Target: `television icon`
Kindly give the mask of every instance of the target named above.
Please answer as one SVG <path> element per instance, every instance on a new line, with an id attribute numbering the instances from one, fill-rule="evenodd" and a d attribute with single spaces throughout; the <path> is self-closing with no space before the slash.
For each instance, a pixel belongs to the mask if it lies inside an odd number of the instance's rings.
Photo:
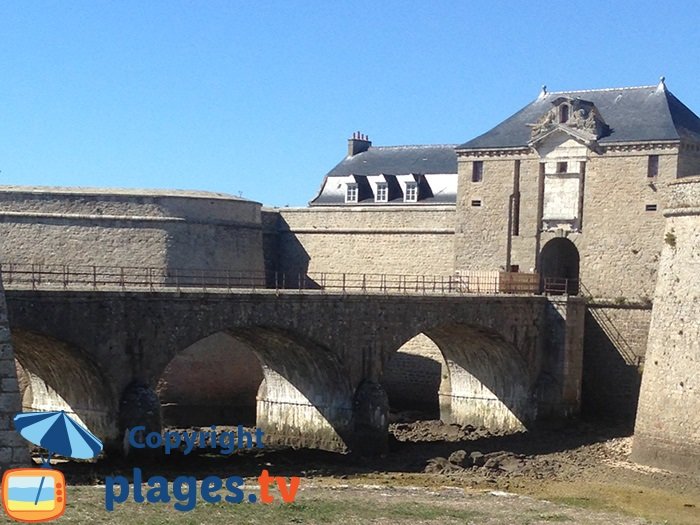
<path id="1" fill-rule="evenodd" d="M 58 518 L 65 512 L 66 504 L 66 490 L 65 479 L 61 471 L 45 468 L 19 468 L 5 471 L 2 480 L 2 503 L 8 516 L 14 520 L 31 523 L 48 521 Z"/>

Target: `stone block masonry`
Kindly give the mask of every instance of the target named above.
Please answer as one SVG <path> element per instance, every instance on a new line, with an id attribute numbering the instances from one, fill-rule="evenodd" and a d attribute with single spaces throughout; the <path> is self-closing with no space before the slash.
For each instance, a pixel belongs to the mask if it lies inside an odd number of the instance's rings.
<path id="1" fill-rule="evenodd" d="M 625 422 L 632 426 L 636 414 L 639 389 L 646 351 L 651 313 L 651 304 L 616 304 L 612 302 L 592 302 L 587 305 L 585 320 L 583 369 L 583 403 L 582 410 L 587 416 Z"/>
<path id="2" fill-rule="evenodd" d="M 700 472 L 700 325 L 700 282 L 697 277 L 700 270 L 700 176 L 678 180 L 669 186 L 669 204 L 664 213 L 666 224 L 648 342 L 648 350 L 642 381 L 632 454 L 633 460 L 650 465 L 696 473 Z"/>
<path id="3" fill-rule="evenodd" d="M 1 186 L 0 191 L 0 250 L 2 263 L 27 263 L 43 265 L 89 265 L 119 267 L 144 267 L 228 270 L 235 272 L 260 272 L 264 271 L 260 204 L 217 193 L 188 191 L 130 190 Z"/>
<path id="4" fill-rule="evenodd" d="M 0 476 L 5 469 L 21 466 L 29 465 L 29 456 L 27 444 L 14 429 L 12 421 L 15 414 L 21 411 L 21 400 L 9 327 L 5 297 L 0 275 Z"/>
<path id="5" fill-rule="evenodd" d="M 358 207 L 339 207 L 292 209 L 280 209 L 276 228 L 278 239 L 276 260 L 278 271 L 286 273 L 326 273 L 445 275 L 453 275 L 453 251 L 455 206 L 393 207 Z"/>

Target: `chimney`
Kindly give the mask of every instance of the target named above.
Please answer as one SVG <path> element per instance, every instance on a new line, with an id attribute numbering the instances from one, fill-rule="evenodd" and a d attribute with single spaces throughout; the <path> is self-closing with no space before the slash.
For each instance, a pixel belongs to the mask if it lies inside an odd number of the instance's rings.
<path id="1" fill-rule="evenodd" d="M 372 145 L 367 136 L 358 131 L 353 133 L 352 138 L 348 139 L 348 156 L 352 157 L 357 154 L 367 151 Z"/>

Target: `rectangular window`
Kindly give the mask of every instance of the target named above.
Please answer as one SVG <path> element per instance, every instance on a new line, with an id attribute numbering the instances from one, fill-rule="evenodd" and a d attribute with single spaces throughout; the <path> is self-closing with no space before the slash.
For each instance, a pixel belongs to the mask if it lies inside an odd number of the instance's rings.
<path id="1" fill-rule="evenodd" d="M 560 174 L 569 172 L 568 171 L 568 162 L 557 162 L 557 173 L 561 173 Z"/>
<path id="2" fill-rule="evenodd" d="M 482 201 L 480 200 L 472 200 L 471 202 L 471 206 L 474 207 L 481 207 L 482 203 Z"/>
<path id="3" fill-rule="evenodd" d="M 418 198 L 418 187 L 417 182 L 406 182 L 405 202 L 417 202 Z"/>
<path id="4" fill-rule="evenodd" d="M 649 155 L 648 160 L 648 171 L 647 176 L 650 178 L 657 177 L 658 173 L 659 163 L 659 155 Z"/>
<path id="5" fill-rule="evenodd" d="M 645 210 L 648 211 L 657 211 L 657 205 L 655 204 L 648 204 L 645 206 Z"/>
<path id="6" fill-rule="evenodd" d="M 483 161 L 474 161 L 472 167 L 472 182 L 481 182 L 483 179 Z"/>
<path id="7" fill-rule="evenodd" d="M 387 183 L 377 183 L 375 201 L 378 202 L 388 202 L 388 188 Z"/>
<path id="8" fill-rule="evenodd" d="M 346 189 L 346 196 L 345 203 L 354 203 L 358 202 L 358 187 L 356 183 L 348 183 Z"/>

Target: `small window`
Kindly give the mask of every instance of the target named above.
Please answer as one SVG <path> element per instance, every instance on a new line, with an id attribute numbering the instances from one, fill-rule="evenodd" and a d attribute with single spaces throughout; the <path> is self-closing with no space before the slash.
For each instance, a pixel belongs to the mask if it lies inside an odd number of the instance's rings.
<path id="1" fill-rule="evenodd" d="M 388 188 L 387 183 L 377 183 L 375 200 L 378 202 L 388 202 Z"/>
<path id="2" fill-rule="evenodd" d="M 556 171 L 558 174 L 568 173 L 568 162 L 557 162 Z"/>
<path id="3" fill-rule="evenodd" d="M 474 161 L 472 168 L 472 182 L 481 182 L 483 179 L 483 161 Z"/>
<path id="4" fill-rule="evenodd" d="M 346 189 L 346 197 L 345 201 L 348 203 L 354 203 L 358 202 L 358 187 L 356 183 L 348 183 Z"/>
<path id="5" fill-rule="evenodd" d="M 569 108 L 568 104 L 562 104 L 559 108 L 559 122 L 562 123 L 566 123 L 569 119 Z"/>
<path id="6" fill-rule="evenodd" d="M 418 198 L 418 187 L 417 182 L 406 182 L 405 202 L 417 202 Z"/>
<path id="7" fill-rule="evenodd" d="M 471 202 L 471 206 L 474 207 L 481 207 L 482 203 L 482 201 L 480 200 L 472 200 Z"/>
<path id="8" fill-rule="evenodd" d="M 646 204 L 645 209 L 647 211 L 657 211 L 657 205 L 655 204 Z"/>
<path id="9" fill-rule="evenodd" d="M 647 176 L 650 178 L 657 177 L 658 173 L 659 163 L 659 155 L 650 155 L 648 158 L 648 171 Z"/>

